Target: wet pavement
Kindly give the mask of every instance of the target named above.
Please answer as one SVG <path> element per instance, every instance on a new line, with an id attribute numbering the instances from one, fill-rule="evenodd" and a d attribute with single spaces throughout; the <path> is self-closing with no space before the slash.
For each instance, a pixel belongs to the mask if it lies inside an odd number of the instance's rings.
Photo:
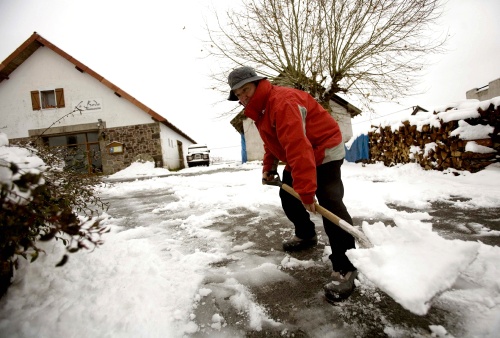
<path id="1" fill-rule="evenodd" d="M 289 277 L 272 282 L 272 278 L 263 283 L 253 280 L 251 275 L 245 275 L 245 264 L 252 265 L 269 262 L 279 266 L 284 256 L 281 246 L 283 240 L 293 235 L 293 228 L 279 207 L 271 211 L 275 216 L 271 220 L 242 207 L 228 211 L 229 215 L 212 225 L 213 229 L 222 232 L 233 241 L 233 246 L 242 246 L 249 242 L 256 243 L 251 248 L 233 253 L 225 260 L 212 265 L 201 287 L 211 291 L 195 307 L 196 322 L 201 329 L 190 337 L 204 337 L 431 337 L 430 325 L 444 325 L 454 337 L 460 337 L 463 331 L 461 318 L 458 313 L 448 310 L 446 304 L 435 303 L 424 317 L 412 314 L 360 276 L 360 285 L 349 299 L 332 305 L 325 300 L 321 287 L 328 282 L 331 268 L 324 251 L 327 240 L 320 217 L 312 216 L 317 228 L 319 243 L 316 247 L 288 256 L 303 261 L 313 261 L 315 266 L 307 268 L 283 268 L 281 272 Z M 432 217 L 433 229 L 446 238 L 482 242 L 489 245 L 500 245 L 500 235 L 489 236 L 488 231 L 500 231 L 500 208 L 466 210 L 454 208 L 451 203 L 436 202 L 428 212 Z M 140 216 L 150 213 L 159 202 L 163 203 L 172 197 L 168 190 L 154 195 L 144 192 L 134 196 L 126 196 L 127 203 L 111 203 L 109 214 L 115 217 L 125 217 L 124 225 L 134 226 Z M 238 305 L 234 303 L 234 295 L 244 295 L 260 306 L 253 311 L 264 311 L 271 320 L 261 323 L 260 330 L 250 329 L 253 318 L 251 312 L 238 310 Z M 210 326 L 214 312 L 224 317 L 224 326 L 215 328 Z M 230 273 L 242 283 L 247 280 L 246 290 L 240 290 L 236 284 L 232 285 L 226 279 Z M 354 226 L 360 226 L 363 220 L 354 217 Z M 370 221 L 381 221 L 390 225 L 388 218 Z M 413 210 L 389 206 L 395 209 L 409 211 Z M 136 205 L 131 209 L 131 203 Z"/>
<path id="2" fill-rule="evenodd" d="M 438 324 L 456 328 L 456 333 L 460 332 L 460 318 L 454 316 L 437 304 L 431 308 L 426 316 L 418 316 L 406 310 L 382 292 L 372 287 L 361 287 L 356 289 L 349 299 L 333 305 L 326 301 L 323 295 L 322 286 L 328 282 L 331 269 L 329 262 L 324 262 L 324 247 L 328 242 L 319 218 L 315 220 L 319 238 L 319 246 L 299 253 L 292 253 L 291 257 L 304 261 L 310 260 L 321 263 L 315 268 L 283 270 L 294 278 L 287 282 L 272 283 L 250 289 L 256 301 L 266 309 L 269 316 L 279 322 L 285 324 L 286 329 L 277 330 L 270 325 L 259 331 L 249 331 L 245 329 L 247 319 L 240 313 L 235 312 L 230 303 L 230 293 L 213 292 L 211 299 L 198 308 L 196 312 L 197 318 L 203 323 L 204 314 L 222 313 L 229 327 L 246 337 L 428 337 L 432 337 L 428 326 Z M 500 208 L 463 211 L 452 209 L 450 204 L 435 203 L 430 213 L 433 217 L 434 229 L 444 237 L 475 241 L 479 240 L 490 245 L 500 245 L 500 236 L 485 236 L 477 231 L 479 222 L 493 230 L 500 231 L 499 223 Z M 257 224 L 252 224 L 251 231 L 238 231 L 245 228 L 235 228 L 234 223 L 241 225 L 253 219 L 256 215 L 239 216 L 235 219 L 230 219 L 227 224 L 215 225 L 222 231 L 233 237 L 235 246 L 250 241 L 256 244 L 248 254 L 257 255 L 268 259 L 277 254 L 282 258 L 281 245 L 282 240 L 292 235 L 292 230 L 287 219 L 276 210 L 276 224 L 269 224 L 265 221 Z M 218 289 L 217 278 L 206 278 L 205 287 Z M 220 332 L 206 328 L 194 337 L 207 337 Z M 354 225 L 359 227 L 364 220 L 353 218 Z M 225 262 L 229 268 L 235 262 Z M 387 222 L 388 220 L 371 220 Z M 369 282 L 361 278 L 361 282 Z"/>

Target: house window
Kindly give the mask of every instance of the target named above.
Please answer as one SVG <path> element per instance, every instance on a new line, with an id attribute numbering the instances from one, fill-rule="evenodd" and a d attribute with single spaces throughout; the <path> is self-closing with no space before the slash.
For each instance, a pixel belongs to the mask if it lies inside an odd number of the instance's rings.
<path id="1" fill-rule="evenodd" d="M 56 108 L 60 108 L 65 107 L 64 90 L 61 88 L 57 88 L 53 90 L 48 90 L 40 91 L 36 90 L 31 92 L 31 96 L 32 106 L 33 110 L 49 109 Z"/>
<path id="2" fill-rule="evenodd" d="M 101 153 L 98 141 L 98 132 L 87 132 L 85 133 L 71 134 L 45 137 L 44 140 L 47 145 L 63 156 L 65 164 L 64 166 L 65 170 L 83 173 L 102 173 L 102 162 Z"/>
<path id="3" fill-rule="evenodd" d="M 45 109 L 50 108 L 54 108 L 56 107 L 55 92 L 56 91 L 51 90 L 49 91 L 41 91 L 41 98 L 42 108 Z"/>

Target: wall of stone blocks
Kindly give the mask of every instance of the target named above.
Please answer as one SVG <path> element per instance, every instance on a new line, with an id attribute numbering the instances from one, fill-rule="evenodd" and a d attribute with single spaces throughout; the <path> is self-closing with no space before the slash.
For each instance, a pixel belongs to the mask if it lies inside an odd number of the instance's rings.
<path id="1" fill-rule="evenodd" d="M 104 129 L 105 138 L 100 141 L 100 147 L 102 151 L 103 174 L 107 175 L 112 174 L 127 167 L 137 159 L 142 158 L 153 158 L 156 167 L 163 167 L 162 153 L 160 135 L 160 128 L 158 123 L 147 124 Z M 110 154 L 107 145 L 113 142 L 118 142 L 123 144 L 123 153 L 114 154 Z"/>

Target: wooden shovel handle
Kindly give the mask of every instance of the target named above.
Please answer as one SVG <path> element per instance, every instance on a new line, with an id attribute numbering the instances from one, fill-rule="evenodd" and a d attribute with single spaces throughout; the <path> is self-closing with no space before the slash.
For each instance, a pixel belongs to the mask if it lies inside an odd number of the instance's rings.
<path id="1" fill-rule="evenodd" d="M 374 246 L 371 243 L 365 235 L 365 234 L 360 231 L 347 222 L 323 207 L 316 203 L 315 202 L 315 207 L 318 213 L 329 220 L 337 225 L 345 231 L 352 235 L 358 242 L 362 248 L 370 248 Z M 288 185 L 283 183 L 280 187 L 298 199 L 301 200 L 299 195 L 293 188 Z"/>

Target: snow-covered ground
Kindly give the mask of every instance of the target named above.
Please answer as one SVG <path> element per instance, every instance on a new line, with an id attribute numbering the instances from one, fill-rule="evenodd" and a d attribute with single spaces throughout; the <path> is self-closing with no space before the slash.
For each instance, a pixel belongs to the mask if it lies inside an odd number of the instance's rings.
<path id="1" fill-rule="evenodd" d="M 111 183 L 97 187 L 101 196 L 112 204 L 105 221 L 112 231 L 104 235 L 105 244 L 91 252 L 80 252 L 71 255 L 68 263 L 62 267 L 54 267 L 64 253 L 60 243 L 49 243 L 44 246 L 47 253 L 31 264 L 22 263 L 6 296 L 0 300 L 0 337 L 186 337 L 202 331 L 194 310 L 212 292 L 201 283 L 207 276 L 210 264 L 238 258 L 242 252 L 251 252 L 252 242 L 235 246 L 229 237 L 211 225 L 222 220 L 231 224 L 241 213 L 250 212 L 260 220 L 271 222 L 281 208 L 276 188 L 259 184 L 261 167 L 258 163 L 228 164 L 186 169 L 174 173 L 165 169 L 153 168 L 153 163 L 135 163 L 128 168 L 109 177 Z M 461 323 L 464 337 L 496 337 L 500 327 L 500 247 L 482 244 L 481 239 L 500 235 L 498 229 L 488 229 L 479 218 L 472 226 L 476 231 L 477 241 L 447 240 L 432 230 L 433 220 L 429 213 L 431 203 L 442 201 L 457 209 L 496 208 L 500 207 L 500 165 L 492 165 L 478 173 L 425 171 L 413 164 L 390 167 L 345 163 L 342 170 L 346 193 L 345 202 L 353 217 L 365 219 L 361 227 L 375 247 L 371 249 L 354 249 L 348 255 L 361 272 L 358 285 L 359 290 L 380 289 L 412 313 L 423 316 L 434 304 L 439 303 Z M 238 291 L 229 299 L 236 311 L 248 313 L 248 330 L 260 330 L 264 326 L 280 326 L 250 294 L 246 285 L 291 279 L 284 269 L 292 264 L 308 270 L 316 262 L 295 260 L 277 247 L 270 260 L 249 262 L 237 275 L 226 272 L 224 283 Z M 230 337 L 222 313 L 209 314 L 211 332 L 219 332 L 221 337 Z M 435 337 L 451 337 L 453 330 L 443 322 L 428 326 Z M 398 332 L 387 328 L 386 335 L 399 338 Z M 411 212 L 395 210 L 394 205 L 415 210 Z M 142 198 L 148 200 L 147 208 L 137 201 Z M 385 220 L 391 220 L 397 227 L 389 226 Z M 500 222 L 500 215 L 494 222 Z"/>

